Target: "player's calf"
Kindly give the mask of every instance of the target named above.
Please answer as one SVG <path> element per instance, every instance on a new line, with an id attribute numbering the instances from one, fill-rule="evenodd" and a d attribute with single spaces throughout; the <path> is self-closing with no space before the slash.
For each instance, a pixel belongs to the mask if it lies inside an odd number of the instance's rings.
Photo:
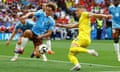
<path id="1" fill-rule="evenodd" d="M 40 58 L 40 52 L 36 50 L 35 52 L 34 50 L 34 56 L 35 54 L 36 58 Z"/>

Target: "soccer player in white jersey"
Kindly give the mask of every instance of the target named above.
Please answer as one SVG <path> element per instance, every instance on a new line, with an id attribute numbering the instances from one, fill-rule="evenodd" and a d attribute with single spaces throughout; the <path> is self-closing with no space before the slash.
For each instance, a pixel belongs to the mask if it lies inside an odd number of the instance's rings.
<path id="1" fill-rule="evenodd" d="M 119 43 L 120 29 L 120 0 L 113 0 L 113 6 L 112 4 L 109 8 L 109 12 L 112 16 L 112 31 L 114 42 L 114 46 L 117 56 L 119 62 L 120 60 L 120 54 Z"/>

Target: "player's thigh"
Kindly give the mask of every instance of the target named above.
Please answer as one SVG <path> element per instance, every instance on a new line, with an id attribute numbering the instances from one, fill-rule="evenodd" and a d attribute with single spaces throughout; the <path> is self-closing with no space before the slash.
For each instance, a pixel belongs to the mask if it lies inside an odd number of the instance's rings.
<path id="1" fill-rule="evenodd" d="M 31 39 L 33 36 L 33 32 L 30 30 L 26 30 L 23 34 L 24 37 L 27 37 Z"/>
<path id="2" fill-rule="evenodd" d="M 91 44 L 91 40 L 86 38 L 87 39 L 81 39 L 77 38 L 73 40 L 71 46 L 72 47 L 85 47 L 85 48 Z"/>
<path id="3" fill-rule="evenodd" d="M 38 48 L 42 43 L 42 39 L 37 39 L 37 37 L 33 37 L 32 41 L 33 39 L 34 48 Z"/>

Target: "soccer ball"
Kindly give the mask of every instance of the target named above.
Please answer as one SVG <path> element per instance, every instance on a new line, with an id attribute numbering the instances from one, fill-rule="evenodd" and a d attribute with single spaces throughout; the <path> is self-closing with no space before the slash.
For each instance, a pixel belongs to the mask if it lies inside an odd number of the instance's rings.
<path id="1" fill-rule="evenodd" d="M 41 54 L 43 54 L 47 52 L 48 48 L 46 44 L 42 44 L 39 46 L 39 50 Z"/>

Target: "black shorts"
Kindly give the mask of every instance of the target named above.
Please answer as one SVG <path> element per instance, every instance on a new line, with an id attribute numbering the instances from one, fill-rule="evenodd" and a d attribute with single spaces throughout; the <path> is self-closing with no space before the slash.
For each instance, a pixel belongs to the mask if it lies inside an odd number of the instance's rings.
<path id="1" fill-rule="evenodd" d="M 117 29 L 118 28 L 114 29 L 113 27 L 112 32 L 113 38 L 119 38 L 120 33 L 120 29 L 119 28 Z"/>
<path id="2" fill-rule="evenodd" d="M 35 47 L 36 46 L 43 44 L 42 43 L 42 39 L 38 39 L 37 37 L 39 36 L 37 35 L 33 32 L 31 33 L 33 34 L 31 39 L 29 40 L 33 41 Z"/>

